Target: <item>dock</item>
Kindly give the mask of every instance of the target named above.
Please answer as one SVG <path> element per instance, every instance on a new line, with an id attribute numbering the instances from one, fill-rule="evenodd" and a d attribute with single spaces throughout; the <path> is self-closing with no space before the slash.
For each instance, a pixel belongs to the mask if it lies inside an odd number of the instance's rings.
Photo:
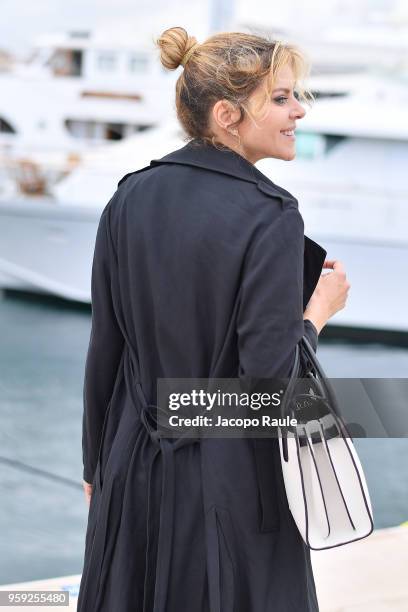
<path id="1" fill-rule="evenodd" d="M 376 530 L 367 538 L 350 544 L 325 551 L 312 551 L 312 560 L 319 603 L 321 612 L 408 612 L 408 524 L 401 526 Z"/>
<path id="2" fill-rule="evenodd" d="M 408 612 L 408 523 L 401 526 L 375 530 L 371 536 L 355 543 L 323 551 L 312 551 L 312 559 L 319 602 L 320 612 Z M 17 583 L 0 586 L 0 590 L 70 591 L 70 606 L 46 606 L 50 612 L 75 611 L 77 607 L 77 598 L 81 575 L 73 575 L 21 583 Z M 13 606 L 3 607 L 14 612 L 27 612 L 27 609 L 43 612 L 44 606 Z"/>

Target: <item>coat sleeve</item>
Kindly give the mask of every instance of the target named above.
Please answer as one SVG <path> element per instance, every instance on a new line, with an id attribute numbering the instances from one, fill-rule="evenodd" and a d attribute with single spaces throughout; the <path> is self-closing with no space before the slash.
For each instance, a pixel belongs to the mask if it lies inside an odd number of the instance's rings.
<path id="1" fill-rule="evenodd" d="M 83 393 L 83 426 L 82 431 L 83 469 L 83 478 L 87 483 L 92 483 L 96 467 L 103 426 L 104 419 L 112 394 L 114 384 L 124 344 L 124 339 L 117 322 L 113 306 L 111 290 L 111 277 L 113 264 L 109 229 L 109 203 L 102 213 L 98 227 L 93 258 L 91 288 L 92 320 L 89 345 L 86 358 Z"/>
<path id="2" fill-rule="evenodd" d="M 317 347 L 317 332 L 315 326 L 309 321 L 303 321 L 303 276 L 304 254 L 304 227 L 303 220 L 297 208 L 287 207 L 271 221 L 264 220 L 254 237 L 247 253 L 243 271 L 241 287 L 241 297 L 237 321 L 238 346 L 239 350 L 239 376 L 247 388 L 252 388 L 260 379 L 287 378 L 293 366 L 296 345 L 305 333 L 313 346 Z"/>
<path id="3" fill-rule="evenodd" d="M 305 319 L 304 322 L 305 329 L 305 333 L 311 344 L 315 352 L 317 351 L 318 341 L 318 333 L 316 328 L 314 324 L 309 319 Z"/>

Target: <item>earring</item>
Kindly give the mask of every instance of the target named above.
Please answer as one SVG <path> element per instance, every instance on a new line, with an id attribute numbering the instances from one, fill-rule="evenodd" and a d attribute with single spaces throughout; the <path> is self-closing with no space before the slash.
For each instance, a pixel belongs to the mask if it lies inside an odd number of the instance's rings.
<path id="1" fill-rule="evenodd" d="M 239 134 L 237 129 L 230 128 L 228 129 L 229 133 L 238 138 L 239 138 Z"/>

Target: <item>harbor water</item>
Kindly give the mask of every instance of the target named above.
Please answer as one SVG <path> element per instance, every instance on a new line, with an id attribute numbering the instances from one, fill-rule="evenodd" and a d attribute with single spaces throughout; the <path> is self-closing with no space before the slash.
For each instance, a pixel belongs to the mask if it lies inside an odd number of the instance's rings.
<path id="1" fill-rule="evenodd" d="M 0 294 L 0 499 L 0 584 L 81 573 L 87 513 L 87 507 L 82 489 L 82 450 L 81 445 L 83 373 L 90 331 L 91 315 L 90 308 L 17 294 Z M 376 528 L 398 525 L 408 520 L 408 439 L 375 439 L 355 441 L 366 472 L 372 498 Z M 408 349 L 372 344 L 355 345 L 337 340 L 320 341 L 319 355 L 330 377 L 406 377 L 408 370 Z"/>

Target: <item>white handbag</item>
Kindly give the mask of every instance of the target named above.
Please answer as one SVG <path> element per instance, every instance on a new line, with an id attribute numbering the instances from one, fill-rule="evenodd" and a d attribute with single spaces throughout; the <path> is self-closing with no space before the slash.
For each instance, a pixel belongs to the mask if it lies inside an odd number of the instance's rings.
<path id="1" fill-rule="evenodd" d="M 350 435 L 339 413 L 335 394 L 307 338 L 303 337 L 296 348 L 295 363 L 281 404 L 282 416 L 297 419 L 297 425 L 279 429 L 279 444 L 283 477 L 290 511 L 305 543 L 310 549 L 321 550 L 343 545 L 367 537 L 374 529 L 371 503 L 363 469 Z M 306 375 L 301 372 L 301 350 L 308 363 Z"/>

